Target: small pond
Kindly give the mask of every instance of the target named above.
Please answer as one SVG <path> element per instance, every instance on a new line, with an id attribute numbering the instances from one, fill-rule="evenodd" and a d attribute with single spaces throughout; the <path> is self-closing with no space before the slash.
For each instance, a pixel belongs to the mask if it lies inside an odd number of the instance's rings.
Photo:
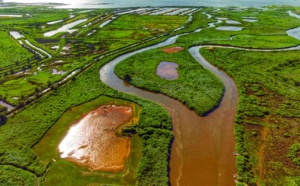
<path id="1" fill-rule="evenodd" d="M 97 109 L 88 113 L 70 127 L 69 131 L 59 145 L 59 150 L 61 158 L 64 158 L 79 165 L 85 166 L 92 170 L 117 171 L 124 169 L 125 162 L 130 153 L 131 145 L 130 139 L 116 136 L 117 128 L 131 119 L 133 111 L 131 107 L 108 105 L 103 105 Z"/>
<path id="2" fill-rule="evenodd" d="M 243 21 L 248 22 L 257 22 L 259 20 L 256 19 L 244 18 Z"/>
<path id="3" fill-rule="evenodd" d="M 291 29 L 286 31 L 286 32 L 288 35 L 297 39 L 300 40 L 300 27 L 296 27 L 298 28 Z"/>
<path id="4" fill-rule="evenodd" d="M 72 33 L 78 30 L 76 29 L 72 29 L 71 31 L 71 28 L 75 27 L 75 26 L 80 24 L 88 20 L 86 19 L 80 19 L 82 20 L 78 20 L 74 22 L 67 24 L 56 30 L 50 31 L 43 34 L 45 37 L 49 37 L 53 36 L 58 33 L 63 32 L 67 32 Z"/>
<path id="5" fill-rule="evenodd" d="M 16 39 L 19 39 L 25 37 L 19 33 L 20 32 L 14 31 L 10 31 L 9 34 Z"/>
<path id="6" fill-rule="evenodd" d="M 51 25 L 64 21 L 62 20 L 58 20 L 56 21 L 49 22 L 46 24 Z"/>
<path id="7" fill-rule="evenodd" d="M 0 14 L 0 17 L 23 17 L 23 15 L 12 15 L 4 14 Z"/>
<path id="8" fill-rule="evenodd" d="M 216 28 L 217 30 L 230 31 L 239 31 L 243 29 L 243 27 L 233 26 L 220 26 Z"/>
<path id="9" fill-rule="evenodd" d="M 229 24 L 242 24 L 238 21 L 232 20 L 226 20 L 226 23 Z"/>
<path id="10" fill-rule="evenodd" d="M 178 66 L 177 64 L 173 62 L 168 62 L 164 61 L 162 62 L 158 65 L 158 66 L 156 70 L 156 74 L 162 78 L 169 80 L 174 80 L 178 78 L 178 72 L 177 70 Z"/>

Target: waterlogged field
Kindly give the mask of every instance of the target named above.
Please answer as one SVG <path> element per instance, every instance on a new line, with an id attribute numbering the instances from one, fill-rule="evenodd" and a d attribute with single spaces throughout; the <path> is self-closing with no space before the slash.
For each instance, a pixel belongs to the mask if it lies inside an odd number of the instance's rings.
<path id="1" fill-rule="evenodd" d="M 295 46 L 300 44 L 299 40 L 289 36 L 286 31 L 292 28 L 299 27 L 299 20 L 294 17 L 290 16 L 287 12 L 290 8 L 275 9 L 277 8 L 267 8 L 266 10 L 249 8 L 247 9 L 242 9 L 237 11 L 224 9 L 216 11 L 207 11 L 206 13 L 210 15 L 214 18 L 215 25 L 196 33 L 191 34 L 179 38 L 177 42 L 185 45 L 212 44 L 221 44 L 251 48 L 279 48 Z M 224 31 L 215 29 L 220 26 L 235 26 L 242 27 L 242 31 Z M 244 21 L 244 17 L 253 17 L 258 20 L 255 22 L 250 22 Z M 231 24 L 226 23 L 227 18 L 229 20 L 239 21 L 242 24 Z M 220 20 L 219 22 L 215 21 Z"/>
<path id="2" fill-rule="evenodd" d="M 102 9 L 90 11 L 76 10 L 58 10 L 50 8 L 34 7 L 28 7 L 1 9 L 0 12 L 4 14 L 18 15 L 18 17 L 5 17 L 3 22 L 0 23 L 5 31 L 1 32 L 1 40 L 2 44 L 1 54 L 3 60 L 0 65 L 0 95 L 1 99 L 17 107 L 22 107 L 52 89 L 70 80 L 73 76 L 89 66 L 95 58 L 100 57 L 117 49 L 123 48 L 130 44 L 143 44 L 140 41 L 171 31 L 185 23 L 187 16 L 166 16 L 158 15 L 154 16 L 144 15 L 119 15 L 112 10 L 108 9 Z M 20 37 L 12 37 L 7 34 L 12 31 L 17 33 Z M 110 20 L 108 25 L 102 25 Z M 7 24 L 10 23 L 15 26 Z"/>
<path id="3" fill-rule="evenodd" d="M 139 15 L 141 16 L 133 15 L 122 15 L 117 19 L 113 21 L 101 29 L 93 35 L 93 40 L 102 40 L 104 41 L 109 40 L 113 42 L 107 47 L 111 50 L 126 46 L 127 45 L 135 43 L 141 40 L 144 40 L 164 33 L 169 32 L 183 25 L 187 20 L 189 16 L 174 16 L 152 15 Z"/>
<path id="4" fill-rule="evenodd" d="M 210 62 L 233 78 L 238 87 L 239 104 L 235 121 L 236 153 L 236 162 L 237 172 L 234 176 L 238 185 L 299 185 L 299 105 L 300 83 L 298 50 L 284 51 L 247 51 L 244 49 L 274 49 L 298 46 L 300 42 L 296 37 L 288 35 L 287 30 L 300 27 L 300 19 L 296 17 L 300 10 L 294 7 L 234 8 L 173 8 L 107 9 L 86 10 L 78 9 L 55 9 L 44 6 L 25 6 L 0 9 L 0 14 L 13 15 L 0 18 L 0 185 L 51 185 L 55 184 L 72 185 L 114 184 L 119 185 L 169 185 L 169 162 L 173 135 L 170 114 L 160 106 L 152 102 L 119 92 L 105 85 L 99 78 L 99 69 L 119 55 L 161 42 L 171 36 L 183 33 L 174 44 L 140 53 L 133 56 L 120 63 L 116 68 L 116 74 L 130 84 L 154 92 L 159 92 L 173 98 L 177 99 L 199 115 L 208 115 L 217 108 L 224 94 L 224 87 L 221 81 L 210 72 L 204 69 L 191 55 L 188 50 L 191 46 L 202 45 L 212 45 L 199 51 Z M 125 138 L 130 141 L 130 151 L 124 162 L 124 169 L 116 171 L 91 170 L 86 166 L 61 158 L 58 146 L 71 126 L 86 114 L 104 105 L 115 105 L 132 107 L 133 113 L 131 120 L 121 127 L 110 129 L 117 134 L 113 138 Z M 177 63 L 178 78 L 170 80 L 164 79 L 156 74 L 157 66 L 164 61 Z M 3 100 L 16 107 L 8 113 L 5 104 L 1 104 Z M 12 31 L 18 32 L 22 38 L 14 38 L 8 34 Z M 52 36 L 44 33 L 56 30 L 60 30 Z M 84 143 L 77 150 L 87 148 Z M 228 46 L 241 47 L 240 49 L 228 48 Z M 69 24 L 75 24 L 71 27 L 65 28 Z M 233 31 L 232 27 L 240 28 Z"/>

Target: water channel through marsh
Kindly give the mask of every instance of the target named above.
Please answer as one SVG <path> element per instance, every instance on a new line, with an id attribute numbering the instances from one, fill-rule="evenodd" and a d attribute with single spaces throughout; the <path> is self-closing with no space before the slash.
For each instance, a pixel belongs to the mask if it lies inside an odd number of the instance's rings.
<path id="1" fill-rule="evenodd" d="M 222 185 L 226 186 L 235 185 L 233 176 L 236 172 L 235 163 L 235 157 L 232 155 L 235 149 L 234 130 L 234 118 L 237 106 L 238 95 L 237 94 L 237 89 L 233 81 L 225 74 L 209 64 L 206 60 L 203 59 L 199 53 L 199 47 L 194 47 L 189 50 L 190 54 L 202 65 L 213 73 L 223 81 L 226 90 L 220 106 L 207 116 L 203 117 L 198 116 L 195 112 L 190 110 L 184 105 L 178 101 L 170 98 L 164 95 L 150 92 L 125 84 L 123 80 L 119 79 L 114 72 L 114 67 L 123 60 L 137 53 L 152 49 L 174 44 L 178 36 L 174 36 L 161 43 L 119 56 L 104 66 L 100 70 L 100 79 L 110 87 L 123 92 L 136 95 L 136 96 L 151 100 L 163 106 L 170 114 L 172 118 L 173 127 L 174 141 L 172 145 L 170 161 L 170 185 Z"/>

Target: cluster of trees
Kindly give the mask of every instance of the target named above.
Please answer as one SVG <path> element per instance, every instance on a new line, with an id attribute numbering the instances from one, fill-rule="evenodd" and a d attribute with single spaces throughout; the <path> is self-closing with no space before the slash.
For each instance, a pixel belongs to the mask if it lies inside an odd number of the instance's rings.
<path id="1" fill-rule="evenodd" d="M 300 166 L 300 157 L 299 159 L 298 155 L 300 151 L 300 143 L 296 143 L 292 145 L 289 149 L 288 155 L 287 155 L 293 162 L 295 164 L 298 166 Z"/>
<path id="2" fill-rule="evenodd" d="M 5 124 L 7 120 L 6 116 L 3 114 L 2 115 L 0 111 L 0 126 Z"/>

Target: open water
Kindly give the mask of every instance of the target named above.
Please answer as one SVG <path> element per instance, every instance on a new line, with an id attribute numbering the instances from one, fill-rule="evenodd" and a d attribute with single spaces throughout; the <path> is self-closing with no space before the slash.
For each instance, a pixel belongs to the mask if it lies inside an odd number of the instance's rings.
<path id="1" fill-rule="evenodd" d="M 4 2 L 11 2 L 32 3 L 47 2 L 69 4 L 62 6 L 58 6 L 58 8 L 110 8 L 133 7 L 157 6 L 203 6 L 220 7 L 229 6 L 250 7 L 256 7 L 272 5 L 283 5 L 300 6 L 300 0 L 275 0 L 277 1 L 271 0 L 187 0 L 129 0 L 1 0 Z"/>

